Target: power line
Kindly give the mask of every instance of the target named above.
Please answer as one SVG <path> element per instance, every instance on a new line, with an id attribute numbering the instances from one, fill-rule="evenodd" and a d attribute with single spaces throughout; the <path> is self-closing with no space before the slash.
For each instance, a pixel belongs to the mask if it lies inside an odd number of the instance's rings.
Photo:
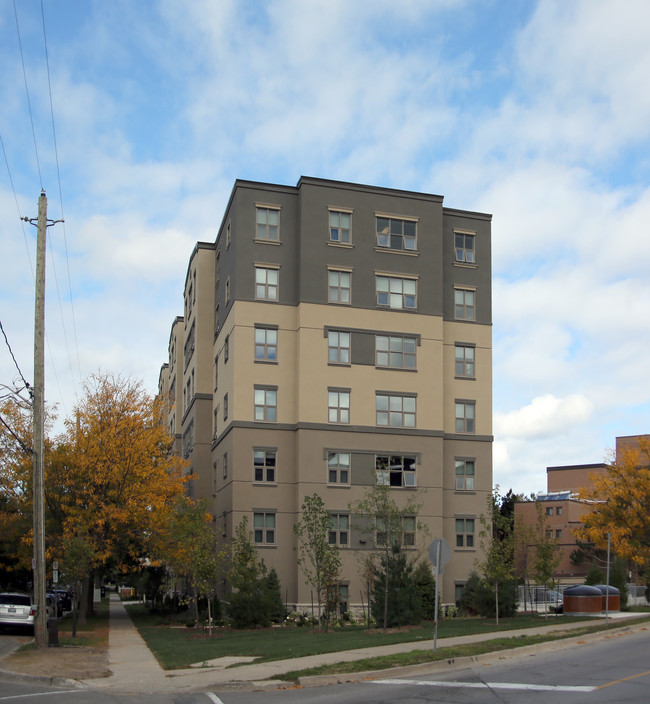
<path id="1" fill-rule="evenodd" d="M 5 331 L 1 321 L 0 322 L 0 330 L 3 335 L 8 349 L 15 365 L 26 389 L 30 389 L 31 387 L 24 377 L 24 376 L 19 366 L 12 349 Z"/>
<path id="2" fill-rule="evenodd" d="M 27 79 L 24 58 L 17 11 L 15 0 L 13 0 L 13 4 L 18 41 L 22 65 L 27 101 L 33 138 L 37 168 L 39 176 L 39 181 L 42 189 L 43 189 L 43 185 L 39 158 L 33 117 L 30 99 Z"/>
<path id="3" fill-rule="evenodd" d="M 59 159 L 55 125 L 53 102 L 48 50 L 46 28 L 43 0 L 41 0 L 41 10 L 44 46 L 48 85 L 52 130 L 58 183 L 61 218 L 63 225 L 63 232 L 64 246 L 68 280 L 68 285 L 73 326 L 74 340 L 79 375 L 81 378 L 81 367 L 79 355 L 79 351 L 71 283 L 69 259 L 63 204 L 62 190 Z M 62 325 L 68 358 L 70 366 L 71 377 L 74 385 L 74 375 L 72 367 L 72 359 L 68 342 L 68 338 L 64 322 L 62 305 L 60 296 L 58 295 L 61 314 Z M 54 269 L 57 291 L 59 295 L 58 281 L 56 274 L 56 269 Z"/>

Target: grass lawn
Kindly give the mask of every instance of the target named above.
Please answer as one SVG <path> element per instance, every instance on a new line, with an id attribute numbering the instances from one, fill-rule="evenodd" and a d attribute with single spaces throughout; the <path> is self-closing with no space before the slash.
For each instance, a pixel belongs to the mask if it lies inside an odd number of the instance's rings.
<path id="1" fill-rule="evenodd" d="M 360 626 L 350 626 L 327 633 L 318 633 L 306 628 L 276 628 L 256 630 L 216 629 L 212 637 L 202 631 L 183 627 L 184 621 L 177 621 L 169 617 L 150 614 L 147 608 L 141 605 L 129 605 L 127 609 L 140 633 L 164 669 L 182 669 L 193 663 L 199 663 L 225 656 L 257 656 L 260 662 L 264 662 L 353 649 L 433 639 L 433 623 L 426 623 L 419 627 L 410 627 L 385 633 L 380 630 L 369 631 Z M 438 638 L 507 630 L 553 624 L 556 618 L 563 623 L 584 619 L 568 617 L 522 615 L 512 618 L 501 618 L 498 628 L 493 619 L 467 618 L 447 619 L 439 623 Z"/>

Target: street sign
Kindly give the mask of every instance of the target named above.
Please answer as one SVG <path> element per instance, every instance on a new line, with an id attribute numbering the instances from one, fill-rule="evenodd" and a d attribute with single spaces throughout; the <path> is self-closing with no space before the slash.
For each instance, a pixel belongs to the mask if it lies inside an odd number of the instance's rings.
<path id="1" fill-rule="evenodd" d="M 435 538 L 429 546 L 429 557 L 431 562 L 437 569 L 438 574 L 444 574 L 444 568 L 450 558 L 450 547 L 447 541 L 443 538 Z M 438 560 L 437 558 L 438 554 L 440 555 L 439 565 L 437 564 Z M 438 551 L 438 544 L 439 546 L 439 552 Z"/>
<path id="2" fill-rule="evenodd" d="M 53 571 L 53 576 L 52 580 L 54 584 L 57 584 L 58 582 L 58 571 L 59 570 L 55 569 Z"/>

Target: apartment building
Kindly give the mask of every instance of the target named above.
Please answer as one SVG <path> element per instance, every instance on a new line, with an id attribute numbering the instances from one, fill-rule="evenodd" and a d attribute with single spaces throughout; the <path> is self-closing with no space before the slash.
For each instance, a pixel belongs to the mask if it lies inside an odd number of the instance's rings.
<path id="1" fill-rule="evenodd" d="M 445 208 L 442 196 L 304 177 L 294 187 L 237 180 L 214 243 L 197 242 L 186 271 L 184 317 L 175 319 L 170 335 L 169 360 L 160 371 L 160 392 L 169 398 L 168 423 L 195 479 L 194 495 L 208 497 L 219 535 L 228 542 L 241 519 L 247 516 L 261 558 L 278 572 L 290 608 L 308 609 L 312 596 L 296 563 L 294 528 L 305 497 L 318 492 L 332 515 L 330 541 L 342 547 L 343 569 L 340 590 L 344 607 L 361 607 L 363 585 L 359 567 L 372 543 L 357 529 L 349 508 L 376 480 L 389 484 L 398 503 L 414 496 L 421 507 L 418 518 L 428 530 L 416 530 L 415 516 L 404 516 L 404 543 L 413 556 L 425 556 L 434 537 L 445 537 L 452 549 L 442 584 L 442 601 L 454 602 L 479 554 L 479 520 L 492 484 L 491 215 Z"/>

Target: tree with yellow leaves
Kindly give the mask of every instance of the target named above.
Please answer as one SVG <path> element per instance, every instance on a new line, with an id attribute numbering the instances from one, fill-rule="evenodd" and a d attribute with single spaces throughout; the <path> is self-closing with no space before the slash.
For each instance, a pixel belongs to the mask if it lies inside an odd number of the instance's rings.
<path id="1" fill-rule="evenodd" d="M 91 376 L 84 387 L 85 395 L 65 424 L 66 432 L 51 454 L 46 470 L 46 489 L 49 512 L 60 520 L 62 537 L 82 535 L 89 539 L 98 565 L 114 564 L 122 568 L 147 555 L 150 544 L 157 534 L 165 528 L 177 496 L 183 491 L 182 461 L 171 453 L 171 440 L 161 420 L 162 404 L 147 393 L 140 382 L 108 374 Z"/>
<path id="2" fill-rule="evenodd" d="M 591 488 L 582 490 L 579 494 L 583 500 L 592 503 L 592 509 L 581 517 L 582 525 L 575 533 L 578 539 L 602 549 L 607 549 L 607 535 L 611 532 L 611 549 L 619 557 L 631 560 L 641 565 L 650 564 L 650 437 L 641 437 L 637 448 L 622 450 L 616 457 L 616 461 L 610 464 L 607 473 L 590 475 Z"/>

